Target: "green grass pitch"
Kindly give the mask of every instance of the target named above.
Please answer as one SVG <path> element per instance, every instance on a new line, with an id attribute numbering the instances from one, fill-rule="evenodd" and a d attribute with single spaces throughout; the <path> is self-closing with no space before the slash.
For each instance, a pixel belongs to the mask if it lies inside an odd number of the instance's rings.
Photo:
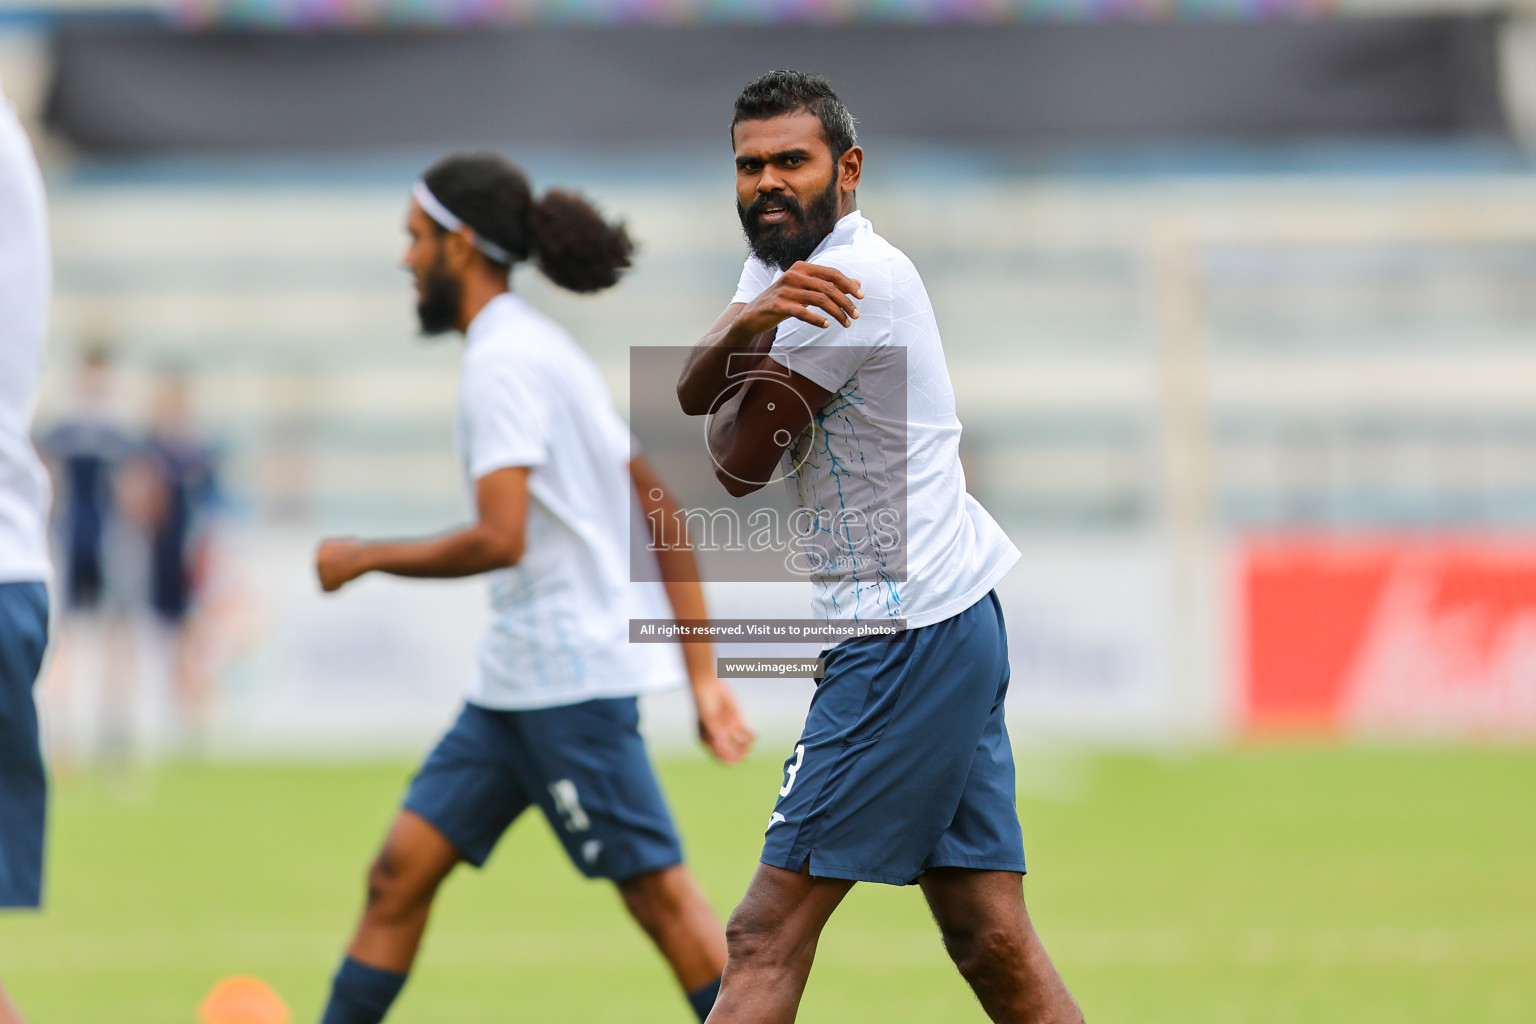
<path id="1" fill-rule="evenodd" d="M 1529 1022 L 1536 1013 L 1536 750 L 1274 747 L 1186 755 L 1020 756 L 1021 810 L 1032 871 L 1025 884 L 1037 926 L 1091 1021 L 1142 1024 L 1392 1024 Z M 0 918 L 0 974 L 33 1020 L 47 1024 L 192 1024 L 198 1001 L 220 976 L 252 973 L 272 983 L 304 1023 L 314 1020 L 361 898 L 361 872 L 395 805 L 410 766 L 228 764 L 161 768 L 129 800 L 83 778 L 56 786 L 47 911 Z M 482 874 L 463 869 L 444 889 L 419 967 L 391 1019 L 403 1022 L 601 1021 L 607 1024 L 682 1024 L 691 1017 L 662 966 L 604 883 L 585 883 L 570 869 L 536 811 L 518 822 Z M 944 956 L 917 890 L 860 885 L 828 928 L 799 1019 L 810 1024 L 984 1020 Z M 660 763 L 695 869 L 722 914 L 743 891 L 779 779 L 779 761 L 764 756 L 731 770 L 681 755 Z"/>

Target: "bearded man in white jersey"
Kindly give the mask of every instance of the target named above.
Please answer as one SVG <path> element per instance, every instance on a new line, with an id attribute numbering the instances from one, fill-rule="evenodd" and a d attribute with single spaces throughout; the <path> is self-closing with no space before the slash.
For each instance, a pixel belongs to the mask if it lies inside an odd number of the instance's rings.
<path id="1" fill-rule="evenodd" d="M 629 548 L 637 492 L 645 513 L 672 516 L 676 507 L 635 449 L 596 367 L 565 331 L 509 288 L 510 268 L 532 259 L 554 284 L 583 294 L 608 288 L 629 264 L 632 242 L 577 194 L 555 190 L 535 199 L 522 172 L 494 154 L 457 154 L 435 164 L 415 186 L 408 208 L 406 266 L 416 278 L 420 327 L 429 335 L 455 331 L 465 336 L 458 430 L 464 475 L 476 516 L 473 525 L 433 539 L 369 543 L 334 538 L 320 546 L 317 573 L 329 592 L 370 571 L 412 577 L 488 576 L 493 614 L 463 711 L 415 777 L 368 878 L 368 902 L 323 1014 L 323 1024 L 379 1024 L 401 989 L 417 953 L 437 887 L 461 860 L 481 867 L 505 829 L 529 806 L 537 803 L 580 872 L 615 882 L 628 909 L 657 945 L 701 1021 L 713 1005 L 725 959 L 724 931 L 682 860 L 682 849 L 638 731 L 637 695 L 677 685 L 686 674 L 676 648 L 627 642 L 629 619 L 647 617 L 649 595 L 629 582 Z M 714 756 L 730 764 L 745 755 L 753 739 L 728 688 L 715 676 L 707 644 L 684 648 L 702 739 Z M 667 599 L 679 619 L 706 615 L 691 550 L 681 547 L 658 554 Z"/>
<path id="2" fill-rule="evenodd" d="M 823 925 L 856 881 L 920 885 L 955 963 L 994 1022 L 1080 1024 L 1082 1017 L 1028 919 L 1021 884 L 1025 866 L 1004 708 L 1009 666 L 1001 612 L 993 587 L 1020 557 L 1001 529 L 966 491 L 953 392 L 932 308 L 916 268 L 861 215 L 856 199 L 863 161 L 851 115 L 823 77 L 776 70 L 749 84 L 737 100 L 732 125 L 738 209 L 751 251 L 735 297 L 686 362 L 677 392 L 685 413 L 712 416 L 707 437 L 717 476 L 732 495 L 750 494 L 787 467 L 791 494 L 811 525 L 803 535 L 817 616 L 843 624 L 888 624 L 895 634 L 846 640 L 824 654 L 824 670 L 768 826 L 761 863 L 728 928 L 729 959 L 711 1024 L 777 1024 L 794 1020 Z"/>
<path id="3" fill-rule="evenodd" d="M 41 903 L 47 787 L 34 693 L 46 645 L 49 613 L 46 526 L 49 491 L 45 472 L 30 441 L 29 432 L 45 337 L 51 273 L 45 197 L 39 169 L 28 140 L 12 106 L 0 92 L 0 908 L 37 908 Z M 22 1018 L 0 986 L 0 1024 L 20 1024 Z"/>

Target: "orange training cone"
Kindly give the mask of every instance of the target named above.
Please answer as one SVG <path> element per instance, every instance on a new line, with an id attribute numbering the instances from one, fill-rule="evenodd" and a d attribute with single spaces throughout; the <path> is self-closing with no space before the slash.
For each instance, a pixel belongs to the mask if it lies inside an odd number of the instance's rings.
<path id="1" fill-rule="evenodd" d="M 216 984 L 200 1005 L 199 1016 L 203 1024 L 288 1024 L 291 1018 L 289 1008 L 269 985 L 257 978 L 237 976 L 224 979 Z"/>

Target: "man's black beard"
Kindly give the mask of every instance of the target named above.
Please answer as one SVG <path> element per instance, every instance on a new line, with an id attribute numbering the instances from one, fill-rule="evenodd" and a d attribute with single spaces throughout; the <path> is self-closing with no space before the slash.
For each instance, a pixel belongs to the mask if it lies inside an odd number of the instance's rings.
<path id="1" fill-rule="evenodd" d="M 794 264 L 807 259 L 837 224 L 839 196 L 835 176 L 825 191 L 813 197 L 807 209 L 794 197 L 784 193 L 761 194 L 745 209 L 737 202 L 738 215 L 751 252 L 761 262 L 786 270 Z M 771 202 L 784 207 L 789 216 L 780 224 L 762 225 L 758 219 L 762 209 Z"/>
<path id="2" fill-rule="evenodd" d="M 462 307 L 462 290 L 459 280 L 450 274 L 440 260 L 428 271 L 423 279 L 422 294 L 417 304 L 417 313 L 422 334 L 428 336 L 441 335 L 456 328 Z"/>

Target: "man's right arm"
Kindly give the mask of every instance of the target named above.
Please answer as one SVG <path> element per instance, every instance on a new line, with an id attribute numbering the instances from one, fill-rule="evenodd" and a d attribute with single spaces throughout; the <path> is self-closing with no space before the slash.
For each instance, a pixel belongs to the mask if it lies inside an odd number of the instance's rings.
<path id="1" fill-rule="evenodd" d="M 730 304 L 689 355 L 676 388 L 680 404 L 686 415 L 705 415 L 737 391 L 750 366 L 731 366 L 731 357 L 767 356 L 779 324 L 794 317 L 820 328 L 829 326 L 832 318 L 845 327 L 859 315 L 853 300 L 864 298 L 859 282 L 828 266 L 797 262 L 752 301 Z"/>
<path id="2" fill-rule="evenodd" d="M 350 538 L 333 538 L 323 541 L 316 555 L 317 571 L 323 591 L 332 592 L 370 571 L 415 578 L 462 578 L 516 565 L 525 551 L 529 467 L 511 466 L 491 471 L 476 482 L 477 521 L 469 526 L 438 537 L 415 540 L 365 542 Z"/>

